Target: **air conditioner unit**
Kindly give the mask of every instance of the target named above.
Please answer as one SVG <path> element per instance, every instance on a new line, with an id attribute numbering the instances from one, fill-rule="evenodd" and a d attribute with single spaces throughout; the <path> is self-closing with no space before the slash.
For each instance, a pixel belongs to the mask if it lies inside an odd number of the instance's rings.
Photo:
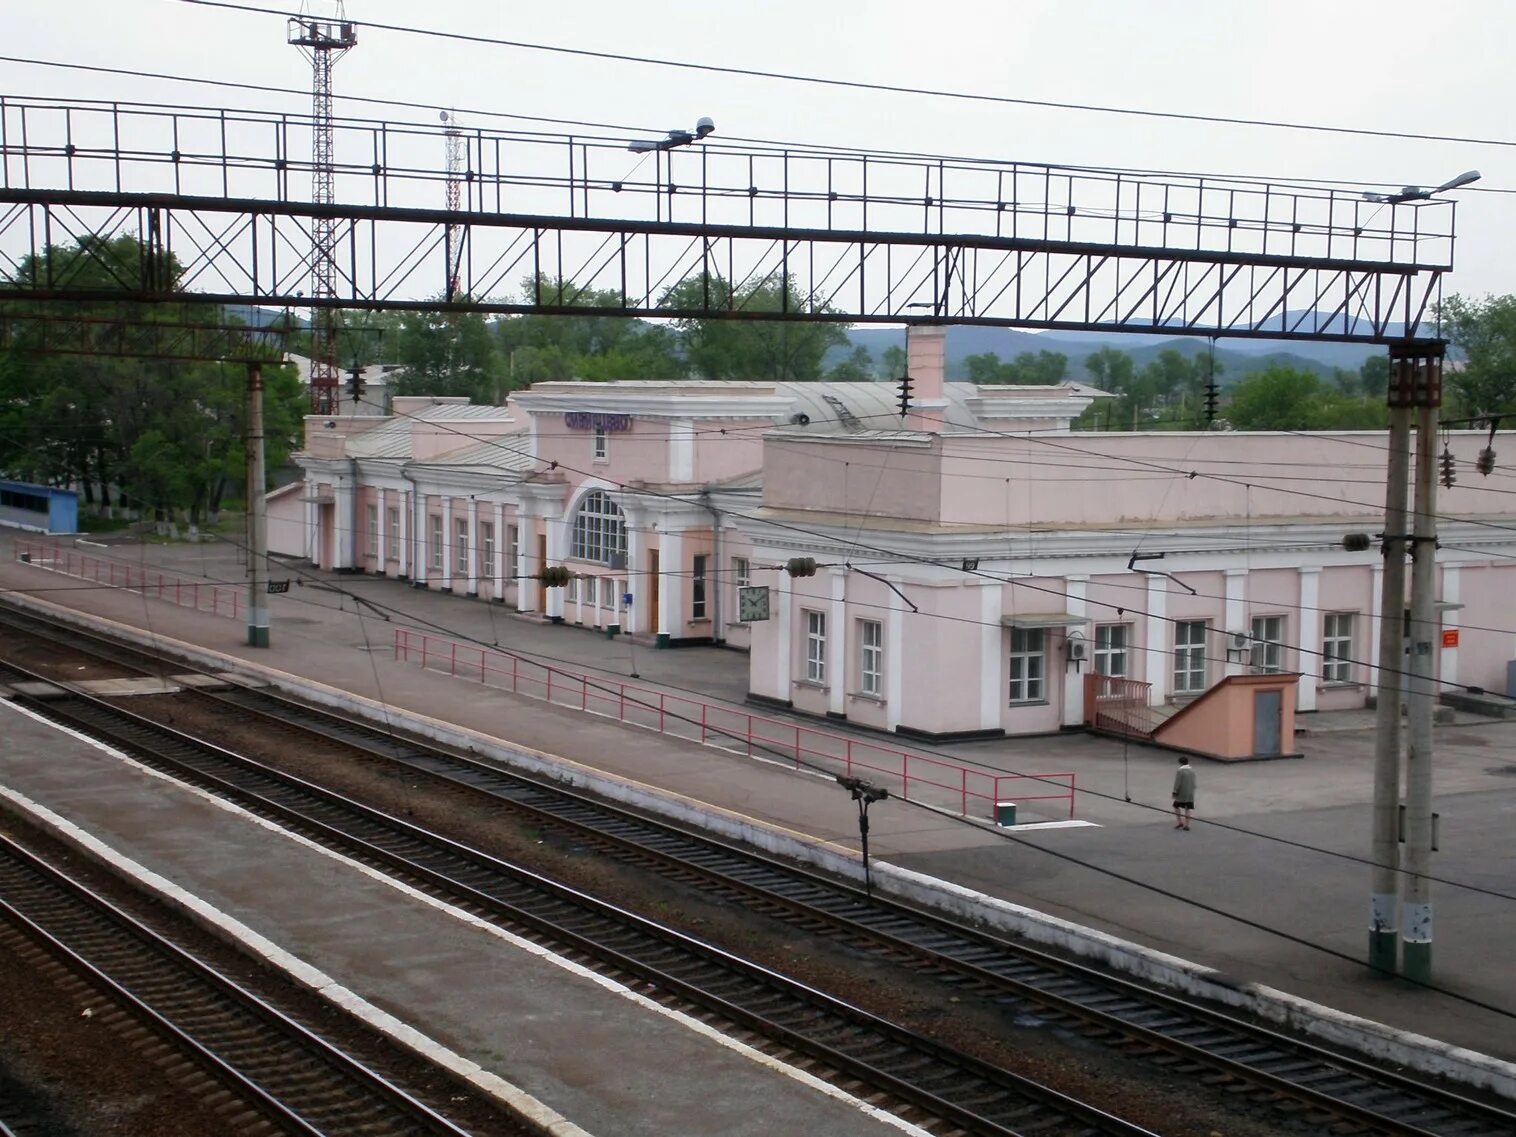
<path id="1" fill-rule="evenodd" d="M 1238 651 L 1245 650 L 1249 646 L 1251 639 L 1250 634 L 1243 632 L 1235 632 L 1231 634 L 1231 648 Z"/>
<path id="2" fill-rule="evenodd" d="M 1068 644 L 1068 649 L 1069 657 L 1074 660 L 1083 660 L 1086 656 L 1086 643 L 1082 640 L 1073 640 L 1071 639 Z"/>
<path id="3" fill-rule="evenodd" d="M 608 567 L 613 570 L 625 570 L 627 566 L 627 561 L 626 554 L 622 553 L 611 553 L 608 559 Z"/>

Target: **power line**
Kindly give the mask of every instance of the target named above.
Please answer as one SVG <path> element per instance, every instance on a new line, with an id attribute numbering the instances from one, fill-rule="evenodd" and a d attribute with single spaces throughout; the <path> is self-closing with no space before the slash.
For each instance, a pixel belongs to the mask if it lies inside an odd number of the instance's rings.
<path id="1" fill-rule="evenodd" d="M 1342 135 L 1508 147 L 1516 147 L 1516 140 L 1387 130 L 1319 124 L 1045 100 L 853 80 L 586 49 L 508 39 L 415 26 L 364 21 L 359 26 L 380 30 L 470 43 L 573 56 L 592 60 L 619 62 L 880 93 L 901 94 L 1000 105 L 1010 105 L 1187 122 L 1306 131 Z M 298 19 L 301 13 L 221 0 L 180 0 L 196 6 Z"/>

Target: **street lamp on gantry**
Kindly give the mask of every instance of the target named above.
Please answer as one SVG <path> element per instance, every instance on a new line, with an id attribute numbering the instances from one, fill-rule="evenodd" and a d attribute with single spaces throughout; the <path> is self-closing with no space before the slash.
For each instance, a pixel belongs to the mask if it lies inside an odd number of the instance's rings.
<path id="1" fill-rule="evenodd" d="M 1369 201 L 1387 204 L 1398 204 L 1415 201 L 1429 200 L 1436 195 L 1462 187 L 1480 179 L 1482 174 L 1476 170 L 1469 170 L 1433 188 L 1407 186 L 1397 193 L 1392 194 L 1364 193 L 1364 198 Z"/>
<path id="2" fill-rule="evenodd" d="M 630 143 L 627 148 L 630 152 L 639 153 L 658 151 L 666 151 L 702 140 L 714 132 L 715 128 L 713 120 L 709 117 L 701 117 L 692 130 L 674 129 L 668 131 L 666 137 L 660 140 L 637 140 Z"/>
<path id="3" fill-rule="evenodd" d="M 836 782 L 849 791 L 851 796 L 858 804 L 858 817 L 862 858 L 865 876 L 866 893 L 871 899 L 872 887 L 868 845 L 869 824 L 868 807 L 875 802 L 887 799 L 889 795 L 888 790 L 858 778 L 844 775 L 836 775 Z"/>

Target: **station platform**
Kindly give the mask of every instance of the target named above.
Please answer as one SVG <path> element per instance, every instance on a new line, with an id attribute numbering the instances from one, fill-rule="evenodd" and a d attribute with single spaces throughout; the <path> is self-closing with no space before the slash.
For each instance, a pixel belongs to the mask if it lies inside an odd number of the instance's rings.
<path id="1" fill-rule="evenodd" d="M 99 843 L 94 852 L 131 874 L 170 881 L 253 946 L 263 941 L 289 952 L 291 970 L 333 1001 L 384 1023 L 392 1018 L 426 1036 L 409 1042 L 459 1070 L 479 1068 L 475 1078 L 527 1110 L 540 1129 L 560 1137 L 703 1137 L 715 1133 L 760 1137 L 777 1132 L 820 1132 L 855 1137 L 924 1133 L 918 1129 L 745 1047 L 722 1040 L 703 1025 L 483 922 L 290 834 L 238 808 L 170 781 L 117 754 L 0 701 L 0 807 L 42 818 L 59 832 Z"/>
<path id="2" fill-rule="evenodd" d="M 1373 734 L 1358 717 L 1302 716 L 1301 760 L 1230 764 L 1198 762 L 1198 810 L 1191 831 L 1175 830 L 1168 804 L 1175 758 L 1167 752 L 1081 734 L 1005 739 L 928 748 L 962 763 L 1005 772 L 1066 771 L 1077 774 L 1076 816 L 1087 825 L 1000 828 L 891 799 L 872 807 L 870 845 L 876 860 L 1216 970 L 1236 984 L 1262 984 L 1315 1004 L 1516 1062 L 1516 998 L 1511 987 L 1509 945 L 1516 937 L 1516 845 L 1509 838 L 1516 802 L 1516 724 L 1460 717 L 1436 730 L 1436 807 L 1441 817 L 1441 850 L 1436 854 L 1434 990 L 1373 974 L 1366 966 Z M 8 535 L 0 535 L 0 588 L 22 599 L 64 607 L 352 693 L 395 710 L 430 716 L 608 773 L 715 812 L 739 814 L 830 848 L 857 851 L 856 807 L 839 787 L 783 767 L 640 730 L 407 665 L 392 659 L 393 629 L 405 627 L 476 640 L 613 678 L 637 672 L 643 684 L 740 705 L 747 691 L 745 655 L 717 648 L 652 649 L 583 629 L 548 625 L 495 606 L 372 577 L 330 575 L 292 564 L 290 593 L 270 597 L 271 647 L 250 649 L 241 623 L 16 563 Z M 116 559 L 231 584 L 243 580 L 242 553 L 234 545 L 128 545 L 91 550 Z"/>

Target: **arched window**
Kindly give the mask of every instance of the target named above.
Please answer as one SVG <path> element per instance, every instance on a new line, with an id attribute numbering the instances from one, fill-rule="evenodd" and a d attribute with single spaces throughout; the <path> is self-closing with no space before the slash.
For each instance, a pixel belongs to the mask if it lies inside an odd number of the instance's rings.
<path id="1" fill-rule="evenodd" d="M 584 496 L 576 512 L 573 529 L 572 554 L 574 558 L 608 564 L 619 558 L 624 559 L 626 552 L 626 533 L 624 516 L 618 506 L 604 491 L 594 490 Z"/>

